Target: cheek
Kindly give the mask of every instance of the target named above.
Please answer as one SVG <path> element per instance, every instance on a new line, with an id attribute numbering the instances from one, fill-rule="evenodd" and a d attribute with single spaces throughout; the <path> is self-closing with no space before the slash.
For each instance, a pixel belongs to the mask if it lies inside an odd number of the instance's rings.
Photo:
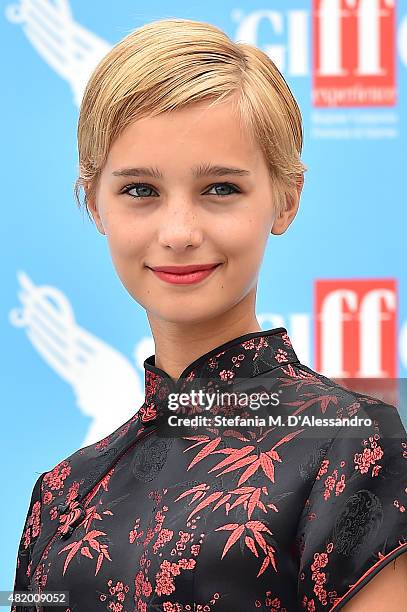
<path id="1" fill-rule="evenodd" d="M 257 265 L 260 265 L 268 239 L 269 233 L 268 220 L 259 215 L 258 217 L 250 216 L 243 218 L 236 218 L 231 220 L 221 233 L 220 239 L 225 248 L 225 253 L 230 259 L 235 261 L 244 269 L 252 268 Z"/>
<path id="2" fill-rule="evenodd" d="M 117 261 L 121 261 L 132 260 L 140 254 L 146 241 L 146 237 L 145 232 L 140 232 L 140 225 L 130 222 L 125 219 L 120 219 L 112 216 L 106 220 L 106 231 L 108 243 L 112 258 Z"/>

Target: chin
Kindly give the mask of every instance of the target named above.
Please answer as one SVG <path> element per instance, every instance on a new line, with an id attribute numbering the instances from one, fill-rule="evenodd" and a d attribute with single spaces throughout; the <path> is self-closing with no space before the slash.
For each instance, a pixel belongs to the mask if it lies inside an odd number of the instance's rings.
<path id="1" fill-rule="evenodd" d="M 156 316 L 165 321 L 176 324 L 181 324 L 186 325 L 190 324 L 193 325 L 198 324 L 211 317 L 208 313 L 204 311 L 200 308 L 195 312 L 193 308 L 188 305 L 183 309 L 179 308 L 175 309 L 162 310 L 158 313 L 156 313 Z"/>
<path id="2" fill-rule="evenodd" d="M 219 311 L 213 307 L 214 305 L 210 303 L 210 298 L 203 300 L 198 297 L 194 305 L 194 299 L 186 297 L 184 303 L 180 300 L 174 300 L 170 298 L 171 302 L 168 307 L 162 302 L 156 301 L 152 304 L 145 305 L 144 308 L 158 319 L 171 323 L 183 325 L 198 325 L 214 318 L 219 315 Z M 158 302 L 161 308 L 156 308 Z"/>

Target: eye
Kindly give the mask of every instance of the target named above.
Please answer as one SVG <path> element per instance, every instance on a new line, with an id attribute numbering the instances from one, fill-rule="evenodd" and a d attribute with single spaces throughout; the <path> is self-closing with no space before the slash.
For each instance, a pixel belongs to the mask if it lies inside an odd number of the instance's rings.
<path id="1" fill-rule="evenodd" d="M 133 183 L 126 186 L 122 189 L 120 193 L 125 193 L 129 195 L 135 199 L 145 199 L 151 197 L 151 195 L 144 192 L 153 190 L 153 188 L 147 184 L 143 183 Z M 211 186 L 210 189 L 217 188 L 220 186 L 223 188 L 225 187 L 229 189 L 233 189 L 231 193 L 221 193 L 209 194 L 212 195 L 216 195 L 219 197 L 225 197 L 231 195 L 235 193 L 240 193 L 240 190 L 234 185 L 230 183 L 226 182 L 224 183 L 217 183 Z M 137 189 L 141 189 L 141 195 L 134 195 L 130 192 Z"/>
<path id="2" fill-rule="evenodd" d="M 219 196 L 220 197 L 225 197 L 229 195 L 233 195 L 235 193 L 240 193 L 240 191 L 235 185 L 225 182 L 227 183 L 217 183 L 211 186 L 211 189 L 216 188 L 219 186 L 223 187 L 232 188 L 232 193 L 220 193 L 214 194 Z"/>
<path id="3" fill-rule="evenodd" d="M 142 199 L 150 197 L 148 194 L 143 194 L 143 190 L 147 190 L 147 191 L 152 189 L 149 185 L 142 183 L 133 183 L 123 188 L 120 193 L 125 193 L 136 199 Z M 129 192 L 133 191 L 135 188 L 136 190 L 139 188 L 143 189 L 142 190 L 142 195 L 134 195 Z"/>

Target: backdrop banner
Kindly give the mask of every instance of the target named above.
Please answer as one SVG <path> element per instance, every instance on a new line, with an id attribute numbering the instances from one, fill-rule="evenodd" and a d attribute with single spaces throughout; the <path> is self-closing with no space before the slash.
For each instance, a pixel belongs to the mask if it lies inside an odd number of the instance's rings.
<path id="1" fill-rule="evenodd" d="M 130 0 L 83 2 L 76 0 L 11 0 L 4 2 L 0 15 L 2 54 L 3 201 L 1 231 L 1 328 L 2 426 L 1 430 L 2 484 L 1 524 L 7 526 L 2 535 L 0 589 L 13 588 L 17 548 L 35 479 L 77 449 L 101 439 L 137 412 L 144 399 L 144 359 L 155 352 L 145 312 L 124 289 L 112 264 L 106 240 L 75 203 L 73 188 L 78 169 L 76 131 L 79 108 L 85 85 L 94 67 L 112 46 L 132 30 L 155 19 L 178 17 L 210 22 L 224 30 L 233 40 L 254 44 L 267 53 L 282 71 L 301 108 L 304 124 L 304 146 L 302 158 L 308 168 L 298 216 L 284 235 L 270 235 L 259 279 L 257 314 L 261 328 L 286 327 L 301 362 L 329 377 L 398 402 L 407 374 L 407 274 L 405 170 L 406 164 L 407 4 L 393 0 L 253 0 L 193 3 L 150 0 L 147 7 Z M 401 400 L 401 418 L 407 426 L 407 409 Z"/>

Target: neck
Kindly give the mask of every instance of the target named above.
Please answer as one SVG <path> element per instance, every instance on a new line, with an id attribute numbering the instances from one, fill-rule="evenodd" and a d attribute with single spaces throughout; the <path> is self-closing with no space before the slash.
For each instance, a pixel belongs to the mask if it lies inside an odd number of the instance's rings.
<path id="1" fill-rule="evenodd" d="M 157 319 L 149 314 L 148 317 L 155 344 L 155 365 L 167 373 L 176 382 L 186 367 L 202 355 L 222 344 L 245 334 L 262 330 L 254 313 L 248 313 L 243 316 L 225 320 L 225 316 L 220 317 L 216 320 L 212 320 L 196 323 L 175 323 Z"/>

